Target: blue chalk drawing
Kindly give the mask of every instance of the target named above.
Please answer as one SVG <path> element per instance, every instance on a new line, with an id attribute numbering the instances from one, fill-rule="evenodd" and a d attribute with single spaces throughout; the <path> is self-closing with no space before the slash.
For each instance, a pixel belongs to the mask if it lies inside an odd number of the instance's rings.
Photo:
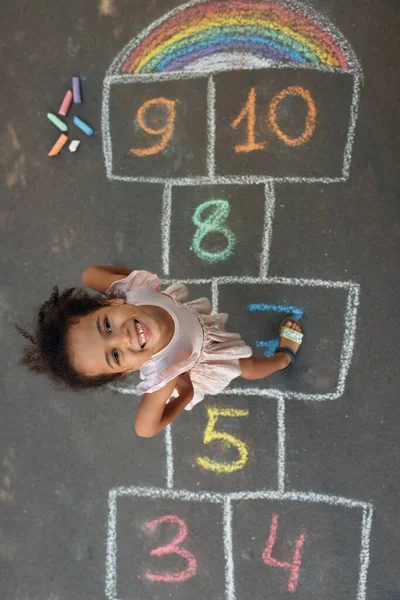
<path id="1" fill-rule="evenodd" d="M 304 308 L 293 305 L 277 304 L 251 303 L 247 307 L 250 312 L 271 312 L 282 313 L 299 321 L 304 314 Z M 258 340 L 256 343 L 256 348 L 264 348 L 264 356 L 268 357 L 273 356 L 279 345 L 279 336 L 276 337 L 267 341 Z"/>

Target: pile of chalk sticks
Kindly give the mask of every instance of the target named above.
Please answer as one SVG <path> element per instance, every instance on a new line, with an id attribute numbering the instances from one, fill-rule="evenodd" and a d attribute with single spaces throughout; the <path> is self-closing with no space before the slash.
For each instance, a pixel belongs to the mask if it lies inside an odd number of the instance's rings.
<path id="1" fill-rule="evenodd" d="M 81 86 L 79 77 L 72 77 L 72 90 L 67 90 L 58 112 L 59 115 L 66 117 L 70 108 L 73 99 L 74 104 L 82 104 L 81 90 Z M 54 145 L 49 152 L 47 156 L 57 156 L 70 138 L 64 133 L 68 131 L 68 125 L 55 114 L 48 112 L 47 117 L 62 133 L 59 137 Z M 89 136 L 93 135 L 94 131 L 91 127 L 77 116 L 74 114 L 73 122 L 79 129 Z M 77 139 L 72 139 L 69 144 L 69 148 L 70 152 L 76 152 L 81 142 Z"/>

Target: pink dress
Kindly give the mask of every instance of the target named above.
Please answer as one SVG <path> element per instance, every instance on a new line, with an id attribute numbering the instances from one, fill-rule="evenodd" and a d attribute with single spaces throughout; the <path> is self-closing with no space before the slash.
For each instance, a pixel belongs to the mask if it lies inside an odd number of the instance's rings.
<path id="1" fill-rule="evenodd" d="M 147 271 L 133 271 L 125 278 L 114 282 L 105 293 L 114 297 L 124 297 L 127 303 L 139 305 L 151 305 L 161 307 L 169 313 L 174 322 L 174 334 L 167 346 L 142 365 L 140 372 L 141 382 L 136 388 L 142 392 L 156 392 L 172 379 L 185 372 L 189 373 L 194 389 L 194 397 L 185 410 L 191 410 L 195 404 L 203 400 L 206 394 L 214 395 L 220 393 L 232 380 L 240 375 L 239 359 L 251 357 L 252 349 L 244 344 L 239 334 L 226 332 L 224 326 L 229 315 L 212 311 L 210 302 L 206 297 L 187 302 L 188 290 L 184 284 L 177 283 L 160 292 L 161 282 L 157 276 Z"/>

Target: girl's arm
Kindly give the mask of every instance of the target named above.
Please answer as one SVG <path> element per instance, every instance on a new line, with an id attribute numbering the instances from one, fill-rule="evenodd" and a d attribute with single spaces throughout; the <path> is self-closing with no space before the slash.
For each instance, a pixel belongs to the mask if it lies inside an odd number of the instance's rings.
<path id="1" fill-rule="evenodd" d="M 110 266 L 94 265 L 87 268 L 82 275 L 82 280 L 84 285 L 98 292 L 105 293 L 112 283 L 118 280 L 123 279 L 132 272 L 132 269 L 127 269 L 122 267 Z"/>
<path id="2" fill-rule="evenodd" d="M 155 435 L 163 429 L 177 417 L 191 401 L 193 397 L 193 387 L 189 375 L 185 373 L 168 382 L 163 388 L 155 392 L 144 394 L 140 403 L 137 413 L 134 425 L 136 433 L 142 437 L 151 437 Z M 172 393 L 176 386 L 179 392 L 179 396 L 166 404 Z"/>

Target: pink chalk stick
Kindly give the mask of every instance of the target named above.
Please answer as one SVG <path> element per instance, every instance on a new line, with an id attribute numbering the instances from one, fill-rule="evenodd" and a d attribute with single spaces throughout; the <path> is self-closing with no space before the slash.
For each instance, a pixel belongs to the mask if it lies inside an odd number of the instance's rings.
<path id="1" fill-rule="evenodd" d="M 72 91 L 68 90 L 65 95 L 61 105 L 59 109 L 58 114 L 63 115 L 61 116 L 66 116 L 70 107 L 72 100 L 73 96 Z"/>

